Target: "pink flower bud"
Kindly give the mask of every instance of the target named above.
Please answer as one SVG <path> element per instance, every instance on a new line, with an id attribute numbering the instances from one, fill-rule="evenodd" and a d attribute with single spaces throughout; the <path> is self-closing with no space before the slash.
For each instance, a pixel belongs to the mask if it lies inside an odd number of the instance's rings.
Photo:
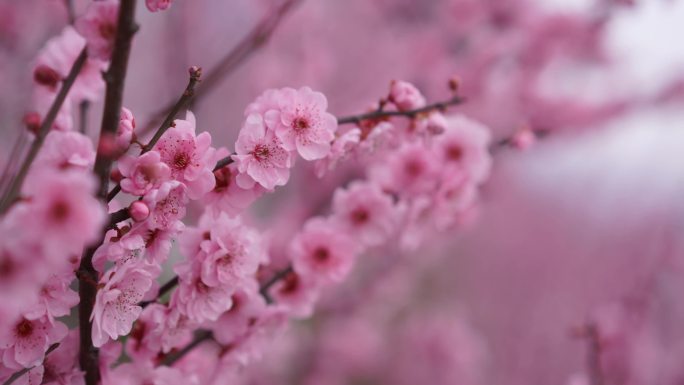
<path id="1" fill-rule="evenodd" d="M 28 130 L 35 135 L 37 135 L 39 129 L 41 124 L 41 117 L 39 113 L 35 112 L 27 112 L 23 118 L 23 122 L 27 129 Z"/>
<path id="2" fill-rule="evenodd" d="M 130 205 L 128 210 L 131 217 L 134 221 L 139 222 L 145 220 L 149 216 L 150 212 L 149 207 L 144 202 L 140 201 L 135 201 Z"/>
<path id="3" fill-rule="evenodd" d="M 413 84 L 403 81 L 395 81 L 397 80 L 391 82 L 389 98 L 387 99 L 391 102 L 401 111 L 411 110 L 425 106 L 426 102 L 425 98 L 417 88 Z"/>

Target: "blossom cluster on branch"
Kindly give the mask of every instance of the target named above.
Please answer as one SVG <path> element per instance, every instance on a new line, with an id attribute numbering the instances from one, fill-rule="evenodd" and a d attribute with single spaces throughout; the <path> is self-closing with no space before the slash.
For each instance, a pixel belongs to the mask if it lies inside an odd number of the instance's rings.
<path id="1" fill-rule="evenodd" d="M 308 87 L 267 90 L 245 109 L 245 118 L 233 149 L 215 144 L 208 131 L 199 131 L 196 118 L 189 110 L 183 120 L 172 115 L 147 144 L 142 143 L 132 108 L 122 108 L 115 136 L 104 133 L 96 144 L 75 129 L 72 105 L 97 99 L 105 83 L 99 75 L 116 53 L 115 40 L 119 27 L 119 1 L 94 2 L 83 16 L 48 43 L 38 57 L 34 71 L 37 111 L 26 116 L 27 127 L 35 134 L 36 159 L 26 160 L 29 171 L 16 197 L 5 194 L 6 211 L 0 223 L 0 283 L 3 293 L 0 321 L 1 377 L 23 383 L 90 383 L 88 371 L 97 370 L 102 383 L 217 383 L 263 353 L 275 332 L 283 329 L 289 319 L 310 317 L 322 289 L 343 281 L 368 249 L 399 240 L 403 248 L 416 248 L 430 232 L 451 228 L 476 207 L 479 186 L 487 179 L 491 165 L 489 131 L 485 126 L 462 115 L 452 115 L 445 110 L 461 100 L 454 95 L 449 101 L 429 104 L 417 88 L 406 81 L 392 81 L 388 94 L 366 114 L 338 119 L 328 111 L 326 96 Z M 287 184 L 296 162 L 312 162 L 320 177 L 333 170 L 341 161 L 367 161 L 367 173 L 333 192 L 330 214 L 311 216 L 291 240 L 283 266 L 272 265 L 267 238 L 243 213 L 258 199 Z M 116 161 L 110 177 L 117 184 L 105 200 L 98 199 L 92 170 L 97 157 Z M 69 330 L 62 320 L 83 300 L 94 303 L 87 327 Z M 176 278 L 160 288 L 160 279 L 176 239 L 183 259 L 171 265 Z M 200 369 L 202 357 L 192 349 L 208 340 L 218 348 L 213 366 Z M 96 288 L 94 298 L 79 297 L 71 284 L 76 280 Z M 181 100 L 191 98 L 202 71 L 192 67 L 190 83 Z M 96 369 L 83 364 L 83 357 L 101 349 Z M 191 204 L 202 213 L 195 224 L 184 221 Z M 60 108 L 53 122 L 44 122 L 46 106 Z M 120 191 L 129 196 L 127 208 L 112 198 Z M 146 2 L 150 10 L 164 9 L 170 2 Z M 83 331 L 89 332 L 93 344 L 84 351 Z M 60 107 L 56 93 L 61 87 L 68 93 Z M 89 56 L 81 65 L 75 58 L 85 48 Z M 69 84 L 62 79 L 75 68 L 77 77 Z M 86 257 L 95 274 L 83 268 Z M 46 136 L 37 128 L 49 123 Z"/>

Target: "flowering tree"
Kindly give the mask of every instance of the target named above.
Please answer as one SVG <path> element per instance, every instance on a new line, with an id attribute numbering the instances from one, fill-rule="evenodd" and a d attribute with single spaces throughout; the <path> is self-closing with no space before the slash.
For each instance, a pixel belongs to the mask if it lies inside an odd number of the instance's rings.
<path id="1" fill-rule="evenodd" d="M 216 140 L 194 109 L 218 83 L 263 46 L 300 0 L 282 0 L 269 5 L 261 22 L 209 71 L 192 65 L 177 99 L 140 124 L 136 107 L 123 97 L 133 56 L 141 11 L 149 19 L 166 17 L 184 1 L 147 0 L 144 8 L 133 0 L 101 0 L 77 6 L 65 0 L 68 23 L 42 46 L 33 62 L 30 104 L 22 118 L 25 127 L 4 164 L 0 205 L 0 379 L 7 384 L 135 384 L 312 383 L 395 383 L 482 384 L 487 348 L 473 326 L 454 310 L 402 314 L 401 299 L 426 286 L 419 278 L 441 261 L 433 258 L 410 262 L 397 255 L 428 255 L 429 246 L 442 235 L 451 236 L 475 220 L 495 156 L 501 151 L 525 150 L 550 132 L 579 125 L 594 125 L 642 106 L 682 97 L 670 86 L 647 101 L 632 95 L 593 104 L 574 97 L 547 96 L 539 90 L 544 74 L 560 63 L 588 63 L 600 69 L 609 65 L 598 40 L 613 11 L 627 4 L 602 1 L 591 15 L 551 16 L 531 6 L 522 16 L 523 0 L 510 5 L 462 0 L 376 2 L 377 11 L 388 17 L 437 17 L 439 6 L 459 16 L 460 25 L 439 24 L 440 38 L 456 52 L 434 48 L 434 74 L 425 68 L 414 82 L 386 78 L 386 90 L 349 105 L 358 113 L 335 115 L 325 94 L 303 85 L 268 88 L 246 105 L 235 141 Z M 572 384 L 641 384 L 645 374 L 633 371 L 629 330 L 642 337 L 644 326 L 631 320 L 628 306 L 603 309 L 575 332 L 589 343 L 590 363 Z M 286 370 L 260 360 L 267 352 L 283 363 L 297 356 L 309 367 Z M 88 106 L 102 102 L 103 110 L 97 131 L 88 132 Z M 313 319 L 317 335 L 288 328 L 292 320 Z M 286 185 L 299 186 L 298 200 L 280 195 Z M 271 203 L 267 221 L 260 225 L 254 212 Z M 442 72 L 454 60 L 462 70 L 457 77 Z M 441 97 L 427 98 L 417 83 L 432 91 L 442 86 Z M 493 93 L 490 85 L 502 75 L 512 78 Z M 516 68 L 503 73 L 511 57 L 517 58 Z M 623 345 L 603 347 L 612 337 Z M 387 340 L 396 341 L 397 349 L 388 352 Z M 179 71 L 163 75 L 180 79 Z"/>

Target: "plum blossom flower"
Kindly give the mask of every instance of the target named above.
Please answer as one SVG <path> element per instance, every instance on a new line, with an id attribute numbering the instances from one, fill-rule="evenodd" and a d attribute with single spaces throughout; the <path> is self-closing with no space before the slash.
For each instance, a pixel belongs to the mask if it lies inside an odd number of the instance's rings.
<path id="1" fill-rule="evenodd" d="M 307 221 L 302 230 L 292 241 L 290 248 L 290 252 L 295 272 L 301 275 L 309 277 L 320 282 L 340 282 L 347 276 L 353 265 L 358 250 L 352 239 L 343 232 L 341 228 L 322 218 L 316 217 Z"/>
<path id="2" fill-rule="evenodd" d="M 242 212 L 266 191 L 261 185 L 255 183 L 251 188 L 247 189 L 240 187 L 237 183 L 236 179 L 239 174 L 237 165 L 233 163 L 214 171 L 216 183 L 215 188 L 204 196 L 204 201 L 207 205 L 208 209 L 216 216 L 225 213 L 230 216 L 236 216 Z M 217 160 L 229 155 L 228 151 L 224 148 L 217 150 Z"/>
<path id="3" fill-rule="evenodd" d="M 394 80 L 390 86 L 389 101 L 393 103 L 401 111 L 411 110 L 425 106 L 426 102 L 425 98 L 417 88 L 412 84 L 408 82 Z"/>
<path id="4" fill-rule="evenodd" d="M 133 323 L 141 313 L 142 309 L 138 304 L 152 285 L 151 273 L 145 269 L 141 263 L 132 262 L 117 266 L 104 275 L 100 282 L 102 288 L 98 290 L 94 308 L 90 318 L 93 323 L 92 336 L 94 346 L 100 347 L 110 339 L 115 339 L 130 332 Z"/>
<path id="5" fill-rule="evenodd" d="M 449 116 L 447 130 L 441 135 L 435 137 L 434 146 L 446 173 L 455 175 L 454 171 L 466 173 L 475 183 L 481 183 L 488 178 L 492 162 L 488 147 L 491 139 L 489 129 L 480 123 L 461 115 Z"/>
<path id="6" fill-rule="evenodd" d="M 26 227 L 41 235 L 41 242 L 49 253 L 62 256 L 80 254 L 84 245 L 95 240 L 98 236 L 104 223 L 106 215 L 104 208 L 93 196 L 95 184 L 91 175 L 75 170 L 67 170 L 59 173 L 49 170 L 39 173 L 35 173 L 26 187 L 26 194 L 31 197 L 28 214 L 24 219 Z"/>
<path id="7" fill-rule="evenodd" d="M 315 172 L 318 177 L 322 177 L 329 171 L 335 168 L 338 162 L 346 158 L 350 154 L 352 150 L 358 146 L 361 138 L 361 130 L 358 128 L 353 128 L 348 130 L 337 137 L 335 139 L 332 143 L 330 153 L 325 158 L 318 160 L 315 164 Z"/>
<path id="8" fill-rule="evenodd" d="M 191 261 L 176 265 L 175 270 L 179 277 L 180 281 L 179 286 L 172 296 L 171 302 L 172 306 L 176 307 L 181 313 L 189 319 L 195 322 L 215 321 L 221 314 L 229 309 L 232 303 L 231 297 L 234 290 L 232 286 L 228 285 L 210 286 L 203 282 L 200 275 L 199 266 Z"/>
<path id="9" fill-rule="evenodd" d="M 215 187 L 215 179 L 212 171 L 214 167 L 214 150 L 211 146 L 211 136 L 208 132 L 204 132 L 199 135 L 195 136 L 195 117 L 189 112 L 185 120 L 175 119 L 174 124 L 162 137 L 153 148 L 159 152 L 162 161 L 170 168 L 172 178 L 184 184 L 187 188 L 187 194 L 190 199 L 198 199 Z"/>
<path id="10" fill-rule="evenodd" d="M 244 225 L 240 220 L 230 218 L 225 215 L 221 215 L 215 220 L 211 221 L 209 229 L 210 239 L 201 243 L 201 248 L 205 255 L 201 262 L 201 280 L 209 286 L 230 285 L 235 285 L 239 282 L 255 274 L 259 265 L 265 258 L 265 254 L 261 245 L 262 241 L 256 231 Z"/>
<path id="11" fill-rule="evenodd" d="M 116 136 L 116 141 L 118 146 L 123 149 L 127 149 L 135 138 L 135 134 L 134 132 L 136 124 L 135 119 L 132 113 L 128 108 L 122 107 L 119 124 L 117 129 Z"/>
<path id="12" fill-rule="evenodd" d="M 240 132 L 235 145 L 236 153 L 233 157 L 240 173 L 236 179 L 238 186 L 245 189 L 251 189 L 255 182 L 269 190 L 287 183 L 292 165 L 292 158 L 290 153 L 282 148 L 282 144 L 275 136 L 274 132 L 266 128 L 263 119 L 260 115 L 253 114 L 248 116 Z"/>
<path id="13" fill-rule="evenodd" d="M 134 157 L 127 155 L 122 156 L 118 163 L 118 168 L 124 179 L 120 180 L 122 190 L 130 194 L 142 196 L 154 189 L 158 189 L 162 183 L 170 180 L 171 170 L 168 165 L 162 162 L 160 154 L 156 151 L 150 151 L 138 157 Z"/>
<path id="14" fill-rule="evenodd" d="M 27 384 L 62 385 L 74 385 L 83 384 L 83 373 L 78 366 L 78 345 L 79 337 L 77 328 L 69 331 L 66 337 L 60 341 L 59 345 L 53 352 L 46 356 L 42 365 L 34 367 L 28 374 L 29 376 Z M 14 383 L 19 383 L 20 379 Z"/>
<path id="15" fill-rule="evenodd" d="M 51 344 L 58 342 L 65 337 L 68 331 L 66 326 L 60 322 L 51 323 L 46 317 L 40 317 L 36 319 L 29 319 L 25 317 L 20 317 L 9 330 L 3 330 L 0 336 L 0 348 L 5 349 L 2 359 L 2 363 L 7 367 L 18 369 L 24 367 L 28 368 L 39 364 L 42 362 L 45 352 Z"/>
<path id="16" fill-rule="evenodd" d="M 79 303 L 79 298 L 77 293 L 68 287 L 73 279 L 73 275 L 67 276 L 53 275 L 43 286 L 40 291 L 38 303 L 28 312 L 24 315 L 32 319 L 36 319 L 42 316 L 46 316 L 50 322 L 54 322 L 55 318 L 69 315 L 70 309 Z"/>
<path id="17" fill-rule="evenodd" d="M 288 88 L 280 89 L 278 97 L 278 109 L 269 110 L 264 115 L 264 119 L 268 127 L 274 130 L 276 135 L 281 141 L 284 149 L 291 151 L 295 150 L 306 160 L 314 160 L 324 158 L 329 153 L 337 126 L 337 119 L 331 114 L 327 112 L 327 100 L 322 93 L 313 91 L 308 87 L 303 87 L 298 90 Z"/>
<path id="18" fill-rule="evenodd" d="M 169 229 L 177 226 L 176 224 L 185 216 L 188 199 L 185 186 L 177 181 L 171 181 L 162 184 L 159 189 L 155 189 L 144 196 L 143 200 L 151 209 L 150 215 L 148 221 L 150 229 Z"/>
<path id="19" fill-rule="evenodd" d="M 379 184 L 382 188 L 404 196 L 413 196 L 432 192 L 435 188 L 440 169 L 438 161 L 436 157 L 431 150 L 421 143 L 417 143 L 405 144 L 395 151 L 389 154 L 387 158 L 373 165 L 369 172 L 369 178 Z"/>
<path id="20" fill-rule="evenodd" d="M 172 0 L 146 0 L 146 5 L 149 11 L 154 12 L 155 12 L 168 9 L 171 6 Z"/>
<path id="21" fill-rule="evenodd" d="M 228 311 L 222 314 L 213 326 L 214 334 L 215 338 L 221 343 L 228 344 L 233 342 L 240 336 L 246 333 L 252 322 L 265 312 L 266 305 L 265 301 L 258 292 L 258 287 L 255 283 L 251 286 L 246 286 L 234 292 L 231 298 L 231 305 Z"/>
<path id="22" fill-rule="evenodd" d="M 85 40 L 72 26 L 66 26 L 59 36 L 51 38 L 40 52 L 36 60 L 36 66 L 34 70 L 34 80 L 37 71 L 41 72 L 42 82 L 37 83 L 45 92 L 40 92 L 51 103 L 57 90 L 54 80 L 55 72 L 60 80 L 66 77 L 81 51 L 87 45 Z M 100 96 L 105 84 L 102 75 L 102 71 L 106 70 L 106 62 L 92 58 L 88 58 L 70 90 L 68 99 L 73 99 L 77 102 L 85 100 L 96 101 Z"/>
<path id="23" fill-rule="evenodd" d="M 269 293 L 279 305 L 287 309 L 289 313 L 293 316 L 301 318 L 307 318 L 311 316 L 315 302 L 317 301 L 320 294 L 320 286 L 310 277 L 303 276 L 293 271 L 286 274 L 284 278 L 275 284 L 273 286 Z"/>
<path id="24" fill-rule="evenodd" d="M 376 184 L 369 182 L 354 182 L 346 189 L 338 189 L 335 193 L 333 200 L 333 210 L 334 214 L 332 218 L 340 227 L 355 239 L 359 239 L 364 244 L 368 246 L 375 246 L 384 242 L 389 236 L 396 226 L 397 222 L 396 212 L 391 197 L 384 193 Z"/>
<path id="25" fill-rule="evenodd" d="M 153 303 L 144 308 L 140 316 L 133 326 L 129 337 L 126 341 L 126 352 L 129 356 L 142 360 L 151 358 L 158 354 L 162 346 L 162 329 L 165 323 L 167 310 L 164 305 Z"/>
<path id="26" fill-rule="evenodd" d="M 95 151 L 91 140 L 86 136 L 77 132 L 52 130 L 47 135 L 43 146 L 36 158 L 33 169 L 48 167 L 65 169 L 72 167 L 79 168 L 83 170 L 89 169 L 94 163 L 95 159 Z"/>
<path id="27" fill-rule="evenodd" d="M 91 3 L 83 16 L 76 20 L 75 25 L 76 29 L 86 40 L 89 56 L 98 59 L 107 61 L 111 58 L 116 34 L 119 5 L 119 0 L 104 0 Z"/>

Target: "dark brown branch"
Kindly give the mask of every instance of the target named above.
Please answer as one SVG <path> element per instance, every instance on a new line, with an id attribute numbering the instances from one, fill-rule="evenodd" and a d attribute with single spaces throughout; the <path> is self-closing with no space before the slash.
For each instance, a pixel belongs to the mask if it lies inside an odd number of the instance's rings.
<path id="1" fill-rule="evenodd" d="M 157 296 L 154 300 L 146 301 L 140 303 L 140 306 L 144 308 L 150 304 L 157 302 L 160 298 L 174 288 L 179 282 L 179 276 L 175 276 L 159 288 Z"/>
<path id="2" fill-rule="evenodd" d="M 76 19 L 75 12 L 74 4 L 73 0 L 64 0 L 66 9 L 67 11 L 67 15 L 69 24 L 73 25 Z"/>
<path id="3" fill-rule="evenodd" d="M 66 98 L 78 75 L 86 62 L 87 56 L 86 49 L 82 50 L 72 67 L 68 75 L 64 80 L 61 87 L 41 125 L 35 138 L 17 174 L 14 178 L 7 192 L 0 203 L 0 214 L 4 213 L 20 194 L 21 188 L 31 166 L 36 157 Z"/>
<path id="4" fill-rule="evenodd" d="M 293 266 L 289 266 L 284 269 L 277 272 L 267 281 L 261 285 L 260 289 L 260 293 L 265 299 L 269 304 L 273 302 L 268 292 L 272 286 L 289 275 L 291 273 L 294 271 L 292 267 Z"/>
<path id="5" fill-rule="evenodd" d="M 391 111 L 377 110 L 367 113 L 358 115 L 342 117 L 338 117 L 338 124 L 358 124 L 363 121 L 385 119 L 391 117 L 400 117 L 415 118 L 416 116 L 434 111 L 444 112 L 451 106 L 460 104 L 464 102 L 463 98 L 455 96 L 448 100 L 432 103 L 420 108 L 406 111 Z"/>
<path id="6" fill-rule="evenodd" d="M 186 108 L 194 96 L 195 94 L 195 88 L 201 79 L 202 69 L 199 67 L 194 66 L 189 69 L 190 78 L 186 88 L 181 96 L 168 112 L 168 114 L 148 144 L 144 146 L 140 154 L 141 155 L 151 150 L 154 146 L 167 130 L 171 127 L 176 116 L 182 109 Z M 109 203 L 121 190 L 120 184 L 118 184 L 107 194 L 106 199 Z"/>
<path id="7" fill-rule="evenodd" d="M 3 385 L 9 385 L 11 384 L 23 375 L 25 374 L 35 367 L 34 365 L 34 367 L 21 369 L 21 370 L 15 373 L 8 379 L 4 382 L 3 381 Z M 55 343 L 50 346 L 47 350 L 45 354 L 45 356 L 49 355 L 52 352 L 59 347 L 60 343 Z"/>
<path id="8" fill-rule="evenodd" d="M 213 68 L 206 77 L 203 86 L 198 89 L 194 102 L 198 102 L 220 84 L 222 80 L 240 66 L 248 58 L 262 47 L 270 38 L 284 17 L 300 0 L 285 0 L 281 5 L 272 12 L 268 14 Z M 149 122 L 141 131 L 141 135 L 151 132 L 160 120 L 172 109 L 173 105 L 170 104 L 156 112 Z"/>
<path id="9" fill-rule="evenodd" d="M 216 165 L 213 171 L 216 171 L 234 162 L 235 161 L 231 158 L 232 154 L 228 156 L 219 160 Z"/>
<path id="10" fill-rule="evenodd" d="M 213 335 L 211 331 L 201 330 L 196 333 L 194 339 L 184 347 L 180 350 L 175 352 L 170 353 L 162 360 L 161 365 L 167 366 L 171 366 L 191 351 L 202 343 L 209 340 L 213 340 Z"/>
<path id="11" fill-rule="evenodd" d="M 104 108 L 100 136 L 100 140 L 108 140 L 114 136 L 118 127 L 123 100 L 123 93 L 133 36 L 138 28 L 135 19 L 136 0 L 122 0 L 120 5 L 117 23 L 117 28 L 111 62 L 107 72 L 103 75 L 106 85 Z M 79 330 L 80 334 L 79 363 L 81 368 L 85 373 L 85 385 L 97 385 L 100 379 L 98 349 L 93 346 L 91 334 L 92 330 L 92 324 L 89 319 L 94 307 L 97 287 L 94 283 L 98 280 L 97 271 L 93 268 L 92 259 L 97 245 L 93 245 L 85 250 L 78 270 L 79 286 Z M 106 202 L 111 167 L 113 162 L 112 154 L 104 151 L 99 146 L 94 167 L 94 171 L 99 181 L 98 198 Z"/>
<path id="12" fill-rule="evenodd" d="M 79 108 L 79 132 L 83 134 L 86 134 L 87 128 L 88 113 L 90 105 L 90 101 L 85 100 L 80 103 Z"/>

